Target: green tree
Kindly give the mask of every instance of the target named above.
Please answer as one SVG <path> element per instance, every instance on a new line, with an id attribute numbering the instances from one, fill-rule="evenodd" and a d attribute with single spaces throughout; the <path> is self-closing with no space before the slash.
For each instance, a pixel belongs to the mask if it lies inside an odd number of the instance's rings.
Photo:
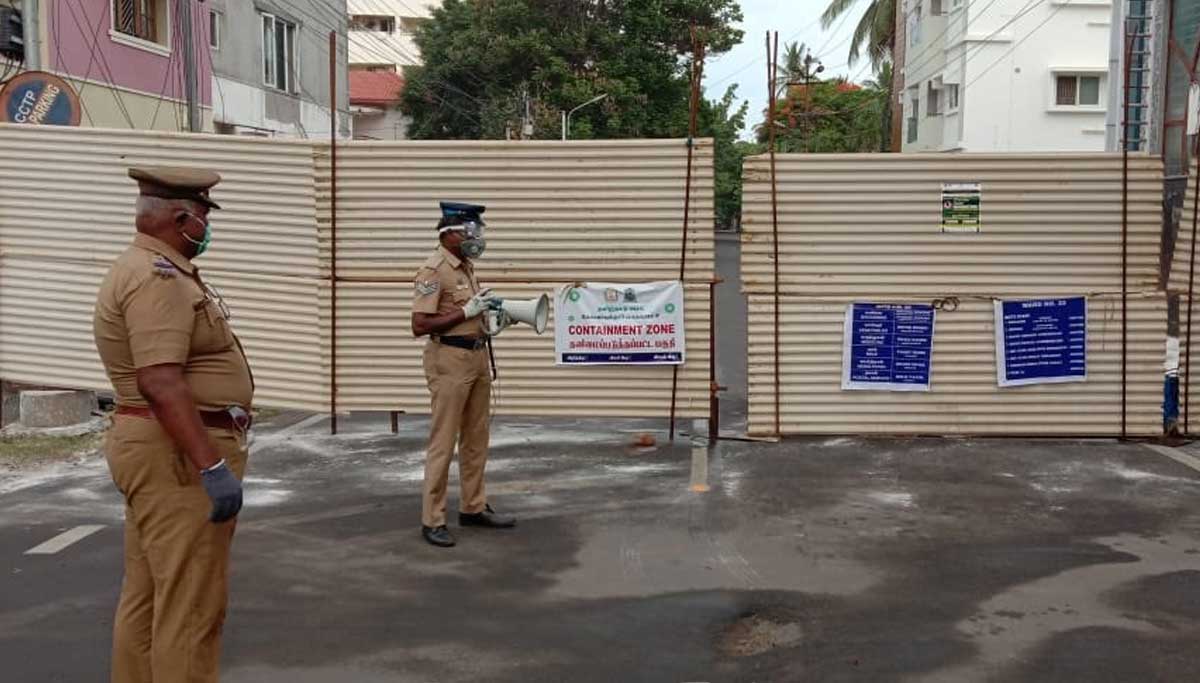
<path id="1" fill-rule="evenodd" d="M 863 83 L 866 87 L 880 92 L 884 103 L 881 115 L 881 142 L 880 151 L 889 151 L 891 147 L 891 120 L 895 99 L 893 95 L 893 69 L 892 64 L 889 60 L 883 62 L 876 71 L 876 78 Z"/>
<path id="2" fill-rule="evenodd" d="M 714 193 L 717 225 L 726 229 L 734 227 L 740 218 L 742 179 L 742 160 L 749 154 L 756 153 L 758 146 L 739 141 L 739 136 L 744 127 L 749 104 L 744 100 L 738 106 L 736 96 L 736 85 L 731 85 L 725 92 L 722 98 L 716 101 L 704 101 L 699 112 L 699 129 L 702 137 L 711 137 L 714 141 Z"/>
<path id="3" fill-rule="evenodd" d="M 709 56 L 722 54 L 740 41 L 743 33 L 733 25 L 743 18 L 736 0 L 447 0 L 416 33 L 425 65 L 407 69 L 401 109 L 414 120 L 409 132 L 414 138 L 456 139 L 504 138 L 507 131 L 518 131 L 528 101 L 534 123 L 534 138 L 560 137 L 560 113 L 603 93 L 608 95 L 602 102 L 579 112 L 571 121 L 571 138 L 680 137 L 687 134 L 691 23 L 704 33 Z"/>
<path id="4" fill-rule="evenodd" d="M 896 0 L 871 0 L 855 28 L 850 45 L 848 62 L 852 65 L 861 57 L 864 50 L 876 72 L 885 60 L 890 59 L 894 45 L 895 35 Z M 857 0 L 832 0 L 821 17 L 822 28 L 827 29 L 857 4 Z"/>

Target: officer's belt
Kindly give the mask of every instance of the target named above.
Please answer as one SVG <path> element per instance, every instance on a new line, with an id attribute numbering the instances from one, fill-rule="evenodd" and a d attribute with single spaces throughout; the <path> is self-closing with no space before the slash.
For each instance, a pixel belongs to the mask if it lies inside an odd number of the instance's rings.
<path id="1" fill-rule="evenodd" d="M 433 341 L 449 346 L 469 350 L 477 350 L 483 348 L 486 344 L 486 338 L 481 338 L 457 336 L 434 336 Z"/>
<path id="2" fill-rule="evenodd" d="M 250 428 L 253 419 L 247 414 L 241 419 L 235 417 L 228 410 L 216 411 L 210 411 L 200 410 L 199 413 L 203 424 L 209 428 L 238 432 L 244 432 Z M 146 407 L 123 405 L 117 405 L 115 414 L 149 419 L 157 419 L 151 409 Z"/>

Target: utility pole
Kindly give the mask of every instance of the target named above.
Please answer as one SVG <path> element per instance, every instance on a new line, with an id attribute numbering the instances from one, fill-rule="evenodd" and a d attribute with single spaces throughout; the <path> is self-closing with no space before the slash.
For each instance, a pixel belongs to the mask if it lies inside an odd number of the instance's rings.
<path id="1" fill-rule="evenodd" d="M 187 104 L 187 112 L 188 130 L 192 132 L 200 132 L 201 126 L 197 88 L 197 79 L 192 10 L 191 0 L 177 0 L 177 12 L 181 21 L 181 28 L 185 78 L 185 96 Z"/>
<path id="2" fill-rule="evenodd" d="M 37 0 L 22 0 L 22 7 L 24 59 L 26 70 L 41 70 L 41 53 L 39 25 L 39 4 Z"/>

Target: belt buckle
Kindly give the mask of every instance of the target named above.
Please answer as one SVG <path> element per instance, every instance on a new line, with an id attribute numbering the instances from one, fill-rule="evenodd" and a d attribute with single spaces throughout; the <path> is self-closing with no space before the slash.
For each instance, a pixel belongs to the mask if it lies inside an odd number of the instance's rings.
<path id="1" fill-rule="evenodd" d="M 226 411 L 230 417 L 236 430 L 244 435 L 250 428 L 252 423 L 252 419 L 250 415 L 244 408 L 234 405 L 226 408 Z"/>

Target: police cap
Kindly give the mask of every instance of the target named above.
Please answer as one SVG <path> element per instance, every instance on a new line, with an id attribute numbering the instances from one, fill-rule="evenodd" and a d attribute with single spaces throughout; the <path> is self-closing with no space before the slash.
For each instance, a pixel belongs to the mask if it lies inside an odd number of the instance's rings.
<path id="1" fill-rule="evenodd" d="M 177 167 L 155 166 L 157 167 L 139 167 L 129 168 L 128 175 L 138 182 L 141 195 L 170 199 L 193 200 L 214 209 L 220 209 L 219 205 L 209 197 L 209 189 L 222 180 L 217 173 L 200 169 Z"/>
<path id="2" fill-rule="evenodd" d="M 442 201 L 440 204 L 443 219 L 457 218 L 464 222 L 472 221 L 479 223 L 483 223 L 481 215 L 485 210 L 486 206 L 455 202 L 448 202 Z"/>

